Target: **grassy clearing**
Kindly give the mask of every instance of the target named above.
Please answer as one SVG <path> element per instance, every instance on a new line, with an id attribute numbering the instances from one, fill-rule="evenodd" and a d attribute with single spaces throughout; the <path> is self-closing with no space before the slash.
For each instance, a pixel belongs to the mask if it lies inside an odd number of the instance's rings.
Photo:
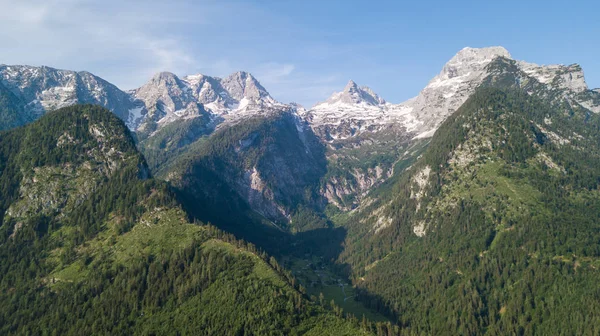
<path id="1" fill-rule="evenodd" d="M 76 262 L 69 264 L 61 264 L 61 255 L 69 252 L 73 247 L 68 244 L 51 252 L 51 260 L 58 265 L 48 277 L 49 280 L 72 282 L 79 282 L 85 278 L 94 265 L 95 257 L 101 254 L 110 256 L 118 263 L 125 265 L 133 258 L 146 255 L 156 255 L 165 251 L 182 249 L 190 245 L 194 239 L 200 236 L 203 231 L 203 227 L 188 223 L 181 209 L 156 209 L 145 214 L 135 226 L 127 233 L 120 235 L 116 232 L 117 222 L 122 219 L 113 217 L 105 223 L 106 229 L 95 238 L 78 247 L 75 252 L 80 256 L 86 256 L 88 265 L 80 258 Z M 53 238 L 58 239 L 76 228 L 65 226 L 53 233 Z"/>
<path id="2" fill-rule="evenodd" d="M 500 171 L 506 164 L 503 160 L 497 159 L 497 160 L 475 165 L 461 169 L 455 167 L 452 173 L 452 182 L 443 187 L 443 197 L 440 203 L 443 208 L 457 204 L 460 200 L 467 199 L 472 199 L 488 206 L 483 209 L 491 218 L 497 210 L 495 205 L 502 205 L 507 209 L 504 213 L 506 218 L 516 218 L 522 216 L 524 210 L 532 208 L 542 208 L 543 204 L 539 200 L 541 195 L 539 191 L 528 183 L 525 179 L 508 178 L 502 175 Z M 498 228 L 503 228 L 501 223 Z"/>
<path id="3" fill-rule="evenodd" d="M 198 236 L 203 230 L 201 226 L 188 223 L 182 211 L 178 209 L 156 209 L 144 215 L 140 221 L 131 231 L 119 236 L 114 247 L 115 259 L 119 262 L 125 263 L 128 259 L 143 255 L 154 255 L 162 252 L 162 251 L 182 249 L 190 245 L 194 238 Z"/>
<path id="4" fill-rule="evenodd" d="M 208 250 L 212 249 L 226 252 L 235 255 L 244 255 L 253 259 L 254 261 L 253 275 L 258 278 L 269 281 L 273 284 L 279 287 L 284 287 L 286 284 L 279 274 L 277 274 L 274 270 L 255 254 L 238 248 L 231 244 L 217 239 L 210 239 L 202 244 L 202 248 Z"/>
<path id="5" fill-rule="evenodd" d="M 287 265 L 297 279 L 306 289 L 308 295 L 318 297 L 322 293 L 324 297 L 324 302 L 328 303 L 332 300 L 347 313 L 351 313 L 360 319 L 363 315 L 373 321 L 389 321 L 386 317 L 369 309 L 359 302 L 355 300 L 355 291 L 352 285 L 346 280 L 334 274 L 322 261 L 315 257 L 311 260 L 296 259 L 288 261 Z"/>

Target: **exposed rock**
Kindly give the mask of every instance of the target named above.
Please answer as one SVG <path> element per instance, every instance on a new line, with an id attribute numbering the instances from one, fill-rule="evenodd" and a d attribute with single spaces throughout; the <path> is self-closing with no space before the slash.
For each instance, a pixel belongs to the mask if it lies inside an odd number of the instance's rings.
<path id="1" fill-rule="evenodd" d="M 543 133 L 552 141 L 559 146 L 562 145 L 570 144 L 570 140 L 562 137 L 556 133 L 545 128 L 540 125 L 536 124 L 536 125 L 540 130 Z"/>
<path id="2" fill-rule="evenodd" d="M 24 112 L 28 121 L 33 121 L 48 111 L 79 103 L 87 103 L 100 105 L 109 109 L 122 119 L 127 121 L 129 110 L 135 106 L 129 95 L 108 82 L 88 72 L 79 72 L 64 70 L 60 70 L 44 66 L 40 67 L 17 65 L 0 65 L 0 80 L 1 84 L 12 91 L 24 106 Z"/>
<path id="3" fill-rule="evenodd" d="M 419 223 L 414 226 L 413 227 L 413 231 L 416 236 L 421 237 L 425 236 L 426 232 L 426 228 L 425 225 L 426 225 L 425 221 L 420 221 Z"/>
<path id="4" fill-rule="evenodd" d="M 286 212 L 283 208 L 276 203 L 273 192 L 262 179 L 259 172 L 255 166 L 252 170 L 246 171 L 244 177 L 245 181 L 241 181 L 238 184 L 241 189 L 244 190 L 245 197 L 252 209 L 267 218 L 274 219 L 283 219 L 281 218 L 289 219 L 290 214 Z"/>
<path id="5" fill-rule="evenodd" d="M 235 120 L 257 114 L 263 114 L 272 109 L 285 110 L 293 107 L 276 102 L 251 74 L 244 72 L 237 72 L 224 79 L 197 74 L 179 78 L 173 73 L 163 72 L 155 75 L 148 83 L 130 93 L 137 100 L 143 102 L 143 109 L 137 113 L 142 116 L 136 124 L 130 125 L 131 128 L 146 131 L 162 127 L 176 120 L 194 118 L 207 112 L 215 124 L 231 119 Z"/>
<path id="6" fill-rule="evenodd" d="M 555 170 L 564 174 L 566 173 L 566 170 L 562 167 L 554 162 L 547 154 L 543 152 L 539 152 L 536 156 L 540 162 L 542 162 L 549 168 Z"/>

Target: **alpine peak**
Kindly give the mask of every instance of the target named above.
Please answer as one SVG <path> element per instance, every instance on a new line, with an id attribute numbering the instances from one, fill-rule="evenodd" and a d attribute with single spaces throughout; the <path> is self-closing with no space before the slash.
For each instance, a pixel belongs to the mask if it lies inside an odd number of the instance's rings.
<path id="1" fill-rule="evenodd" d="M 226 78 L 222 80 L 222 85 L 234 99 L 241 100 L 245 98 L 258 101 L 265 98 L 272 100 L 269 94 L 265 89 L 252 74 L 243 71 L 239 71 L 230 75 Z"/>
<path id="2" fill-rule="evenodd" d="M 345 85 L 344 91 L 348 91 L 352 89 L 357 89 L 358 87 L 356 83 L 352 80 L 349 80 L 346 86 Z"/>
<path id="3" fill-rule="evenodd" d="M 474 48 L 470 47 L 466 47 L 459 51 L 454 57 L 451 61 L 455 59 L 466 60 L 480 60 L 478 59 L 490 60 L 499 57 L 512 58 L 508 50 L 501 46 L 490 46 L 492 47 Z"/>
<path id="4" fill-rule="evenodd" d="M 317 108 L 325 106 L 338 105 L 360 105 L 377 106 L 386 104 L 386 101 L 378 95 L 371 89 L 365 86 L 360 87 L 352 80 L 349 81 L 341 92 L 337 92 L 333 94 L 324 102 L 318 104 L 313 108 Z"/>

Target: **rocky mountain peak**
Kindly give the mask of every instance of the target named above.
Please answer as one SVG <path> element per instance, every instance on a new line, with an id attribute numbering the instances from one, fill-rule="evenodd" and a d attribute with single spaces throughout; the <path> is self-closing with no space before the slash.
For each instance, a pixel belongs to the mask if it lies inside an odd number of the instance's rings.
<path id="1" fill-rule="evenodd" d="M 512 57 L 508 50 L 501 46 L 493 46 L 489 47 L 475 48 L 470 47 L 466 47 L 460 50 L 449 62 L 455 62 L 460 61 L 465 62 L 469 62 L 485 60 L 491 60 L 497 57 L 513 58 Z"/>
<path id="2" fill-rule="evenodd" d="M 454 112 L 475 90 L 482 82 L 487 74 L 486 67 L 492 62 L 500 57 L 511 59 L 510 53 L 503 47 L 495 46 L 482 48 L 463 48 L 445 64 L 440 73 L 432 79 L 424 89 L 414 98 L 402 104 L 411 108 L 411 113 L 419 125 L 416 129 L 419 133 L 418 137 L 430 137 L 436 129 L 446 117 Z"/>
<path id="3" fill-rule="evenodd" d="M 373 91 L 370 87 L 364 86 L 360 88 L 362 91 L 368 95 L 368 97 L 373 98 L 373 100 L 377 105 L 381 105 L 386 103 L 386 101 Z"/>
<path id="4" fill-rule="evenodd" d="M 358 85 L 352 80 L 349 80 L 347 84 L 344 89 L 344 92 L 349 92 L 353 90 L 357 90 L 358 89 Z"/>
<path id="5" fill-rule="evenodd" d="M 475 48 L 466 47 L 461 50 L 445 64 L 440 74 L 434 78 L 430 84 L 471 75 L 476 72 L 480 71 L 495 58 L 502 57 L 510 59 L 511 57 L 510 53 L 503 47 L 497 47 Z"/>
<path id="6" fill-rule="evenodd" d="M 341 92 L 337 92 L 331 95 L 325 102 L 317 104 L 314 108 L 325 107 L 332 105 L 361 105 L 376 106 L 386 104 L 385 100 L 375 93 L 373 90 L 366 86 L 360 87 L 352 80 L 350 80 Z"/>
<path id="7" fill-rule="evenodd" d="M 166 86 L 179 85 L 179 83 L 180 79 L 174 74 L 170 72 L 158 72 L 160 73 L 156 73 L 146 85 L 162 86 Z"/>
<path id="8" fill-rule="evenodd" d="M 234 73 L 222 80 L 222 85 L 231 97 L 239 101 L 245 98 L 255 101 L 261 100 L 263 98 L 272 99 L 264 87 L 259 83 L 257 79 L 248 72 L 240 71 Z"/>
<path id="9" fill-rule="evenodd" d="M 247 72 L 238 71 L 223 79 L 202 74 L 187 75 L 181 79 L 169 72 L 162 72 L 154 76 L 150 81 L 140 88 L 132 91 L 133 97 L 145 105 L 138 115 L 146 117 L 132 128 L 136 129 L 145 123 L 156 124 L 158 128 L 177 120 L 194 118 L 200 115 L 200 110 L 205 110 L 212 116 L 215 121 L 221 122 L 227 119 L 236 118 L 263 112 L 265 108 L 282 105 L 274 100 L 256 78 Z M 155 129 L 154 125 L 147 129 Z"/>
<path id="10" fill-rule="evenodd" d="M 160 72 L 153 76 L 150 81 L 134 91 L 134 96 L 149 104 L 149 100 L 165 99 L 172 100 L 185 94 L 186 89 L 185 85 L 175 74 L 168 72 Z"/>
<path id="11" fill-rule="evenodd" d="M 126 119 L 132 104 L 129 95 L 108 82 L 88 72 L 78 72 L 67 70 L 61 70 L 46 66 L 8 65 L 1 65 L 0 70 L 0 81 L 4 87 L 11 91 L 14 96 L 23 104 L 23 120 L 33 121 L 48 111 L 79 103 L 87 103 L 100 105 L 110 109 L 121 118 Z"/>

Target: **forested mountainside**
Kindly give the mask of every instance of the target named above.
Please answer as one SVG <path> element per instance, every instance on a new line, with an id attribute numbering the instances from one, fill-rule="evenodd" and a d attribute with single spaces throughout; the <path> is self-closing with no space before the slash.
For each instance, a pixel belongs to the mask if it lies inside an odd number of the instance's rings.
<path id="1" fill-rule="evenodd" d="M 19 103 L 17 98 L 0 82 L 0 131 L 14 128 L 24 124 L 28 121 L 21 110 L 23 110 Z"/>
<path id="2" fill-rule="evenodd" d="M 232 230 L 241 229 L 238 222 L 242 218 L 255 218 L 259 216 L 271 222 L 268 226 L 280 230 L 295 232 L 327 227 L 324 223 L 302 223 L 291 219 L 301 211 L 323 212 L 326 200 L 319 195 L 320 182 L 326 170 L 326 162 L 323 148 L 311 130 L 303 124 L 293 114 L 286 111 L 279 111 L 267 116 L 257 116 L 239 123 L 220 128 L 209 136 L 202 137 L 188 145 L 179 147 L 175 150 L 168 148 L 162 150 L 149 144 L 144 150 L 158 176 L 168 181 L 185 195 L 186 200 L 194 204 L 193 209 L 208 220 L 219 221 L 222 226 L 230 223 Z M 164 134 L 164 142 L 170 143 L 177 140 L 179 132 Z M 190 125 L 182 125 L 182 133 L 190 133 L 194 127 Z"/>
<path id="3" fill-rule="evenodd" d="M 600 332 L 600 288 L 597 281 L 600 264 L 600 229 L 598 218 L 600 211 L 599 177 L 600 173 L 600 117 L 579 105 L 545 95 L 529 94 L 515 88 L 480 88 L 460 109 L 442 124 L 424 153 L 384 196 L 349 219 L 349 234 L 341 260 L 352 265 L 355 283 L 361 290 L 361 299 L 382 311 L 394 316 L 400 326 L 425 334 L 579 334 L 594 335 Z"/>
<path id="4" fill-rule="evenodd" d="M 237 72 L 223 79 L 201 75 L 181 77 L 162 71 L 139 89 L 125 92 L 88 73 L 24 66 L 0 66 L 0 303 L 0 333 L 11 334 L 113 334 L 403 334 L 518 334 L 600 334 L 600 287 L 596 281 L 600 264 L 600 142 L 600 91 L 588 89 L 579 65 L 539 65 L 514 60 L 503 47 L 465 48 L 453 57 L 416 97 L 400 104 L 389 103 L 368 88 L 350 81 L 344 89 L 311 108 L 279 103 L 249 73 Z M 105 106 L 80 105 L 49 111 L 83 102 Z"/>
<path id="5" fill-rule="evenodd" d="M 310 300 L 289 272 L 283 269 L 276 260 L 255 247 L 209 225 L 190 223 L 176 196 L 165 183 L 150 178 L 144 159 L 136 150 L 131 136 L 124 123 L 107 110 L 99 107 L 85 105 L 64 108 L 46 115 L 28 126 L 0 134 L 0 259 L 0 333 L 5 334 L 68 334 L 266 334 L 347 335 L 366 334 L 389 327 L 346 318 L 336 306 L 327 307 Z"/>
<path id="6" fill-rule="evenodd" d="M 441 70 L 416 97 L 398 104 L 388 102 L 369 88 L 350 81 L 342 91 L 333 93 L 327 100 L 307 109 L 294 103 L 286 104 L 276 101 L 255 77 L 241 70 L 223 78 L 198 74 L 180 77 L 168 72 L 159 72 L 138 89 L 125 91 L 90 73 L 55 69 L 43 66 L 0 65 L 0 103 L 4 107 L 0 115 L 0 129 L 8 129 L 31 122 L 47 112 L 57 108 L 79 103 L 90 103 L 104 106 L 119 116 L 136 135 L 140 149 L 149 160 L 152 171 L 164 170 L 168 160 L 172 160 L 188 145 L 217 130 L 260 118 L 268 118 L 275 114 L 290 113 L 304 125 L 301 129 L 310 128 L 321 144 L 327 161 L 326 173 L 322 176 L 318 192 L 327 201 L 331 213 L 346 212 L 358 207 L 370 191 L 385 182 L 396 172 L 395 166 L 399 161 L 408 160 L 413 146 L 425 143 L 443 120 L 454 112 L 480 85 L 485 84 L 495 70 L 490 64 L 499 58 L 504 58 L 519 75 L 513 79 L 566 96 L 573 102 L 584 106 L 593 112 L 600 112 L 600 94 L 587 88 L 581 67 L 577 65 L 556 65 L 542 66 L 512 59 L 508 51 L 501 47 L 467 48 L 461 50 L 445 64 Z M 271 221 L 276 211 L 282 214 L 291 209 L 269 211 Z M 304 188 L 314 189 L 312 179 Z M 261 203 L 255 211 L 266 212 Z"/>

